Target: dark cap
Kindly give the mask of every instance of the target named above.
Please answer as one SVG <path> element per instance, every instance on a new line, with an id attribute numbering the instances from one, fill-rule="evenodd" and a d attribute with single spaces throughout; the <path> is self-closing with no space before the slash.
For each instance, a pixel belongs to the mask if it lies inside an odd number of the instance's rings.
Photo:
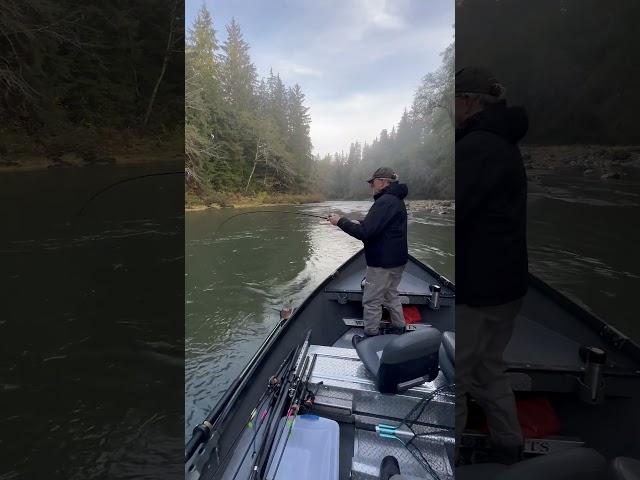
<path id="1" fill-rule="evenodd" d="M 374 179 L 379 178 L 389 179 L 391 181 L 397 181 L 398 177 L 394 170 L 390 168 L 386 167 L 380 167 L 373 173 L 370 179 L 366 180 L 370 184 Z"/>
<path id="2" fill-rule="evenodd" d="M 472 66 L 463 68 L 457 71 L 455 75 L 455 90 L 456 94 L 461 93 L 474 93 L 490 95 L 499 97 L 503 91 L 503 88 L 496 77 L 487 69 L 483 67 L 474 67 Z"/>

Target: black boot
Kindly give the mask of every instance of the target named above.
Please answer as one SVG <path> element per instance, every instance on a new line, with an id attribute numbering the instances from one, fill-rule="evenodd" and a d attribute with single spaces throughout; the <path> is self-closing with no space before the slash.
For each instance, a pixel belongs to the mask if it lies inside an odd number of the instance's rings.
<path id="1" fill-rule="evenodd" d="M 486 461 L 488 463 L 497 463 L 507 465 L 511 465 L 523 460 L 523 446 L 517 446 L 506 447 L 502 446 L 493 446 L 488 453 Z"/>
<path id="2" fill-rule="evenodd" d="M 392 476 L 400 474 L 400 470 L 398 462 L 396 458 L 392 456 L 387 456 L 382 459 L 380 470 L 380 480 L 389 480 Z"/>
<path id="3" fill-rule="evenodd" d="M 387 329 L 386 333 L 389 334 L 393 334 L 400 335 L 405 333 L 406 329 L 406 327 L 392 327 L 388 329 Z"/>

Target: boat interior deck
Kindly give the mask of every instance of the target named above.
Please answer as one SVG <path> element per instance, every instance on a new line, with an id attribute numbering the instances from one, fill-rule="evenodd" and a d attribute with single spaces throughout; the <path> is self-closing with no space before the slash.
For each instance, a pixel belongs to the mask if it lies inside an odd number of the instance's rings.
<path id="1" fill-rule="evenodd" d="M 417 480 L 431 477 L 401 441 L 380 437 L 375 430 L 377 424 L 400 425 L 412 408 L 436 389 L 445 386 L 447 382 L 441 371 L 436 379 L 397 394 L 381 394 L 352 345 L 352 337 L 356 334 L 363 335 L 363 327 L 347 324 L 343 334 L 331 345 L 311 345 L 308 356 L 317 356 L 310 381 L 319 386 L 313 413 L 337 421 L 341 430 L 340 449 L 340 480 L 379 479 L 380 462 L 385 455 L 392 455 L 397 458 L 404 478 Z M 455 396 L 451 388 L 435 394 L 412 428 L 422 436 L 412 441 L 441 480 L 453 479 L 454 429 Z M 452 309 L 454 294 L 447 286 L 447 280 L 426 275 L 425 270 L 410 262 L 405 269 L 398 289 L 402 303 L 417 306 L 423 319 L 412 328 L 432 326 L 442 331 L 453 330 L 454 320 Z M 325 299 L 340 304 L 344 323 L 350 315 L 360 322 L 362 313 L 362 289 L 363 271 L 359 269 L 344 272 L 324 289 Z M 429 286 L 434 283 L 441 284 L 441 308 L 434 310 L 429 308 L 432 293 Z"/>
<path id="2" fill-rule="evenodd" d="M 310 346 L 308 356 L 317 356 L 311 379 L 312 384 L 319 385 L 313 413 L 337 421 L 341 431 L 340 454 L 340 479 L 378 479 L 381 458 L 387 455 L 394 455 L 398 460 L 403 476 L 408 479 L 421 479 L 428 478 L 424 469 L 405 446 L 400 441 L 379 437 L 374 428 L 379 424 L 399 425 L 411 410 L 428 394 L 447 383 L 441 372 L 435 380 L 394 395 L 380 394 L 351 344 L 353 334 L 362 333 L 362 329 L 352 328 L 330 347 L 315 345 Z M 440 479 L 453 479 L 453 460 L 454 438 L 453 429 L 454 393 L 446 390 L 437 394 L 413 426 L 414 430 L 427 436 L 416 439 L 412 442 L 423 454 Z"/>
<path id="3" fill-rule="evenodd" d="M 597 331 L 578 321 L 576 317 L 551 301 L 543 294 L 535 288 L 530 288 L 520 313 L 516 319 L 513 335 L 505 353 L 505 358 L 511 368 L 543 369 L 580 371 L 585 363 L 580 359 L 578 351 L 581 345 L 594 345 L 607 350 L 609 368 L 620 369 L 636 369 L 636 364 L 630 358 L 607 345 Z"/>
<path id="4" fill-rule="evenodd" d="M 219 480 L 236 480 L 248 477 L 256 450 L 261 446 L 269 416 L 259 421 L 255 430 L 245 422 L 250 412 L 264 410 L 266 402 L 255 409 L 256 402 L 269 378 L 285 358 L 311 332 L 309 345 L 306 355 L 312 368 L 307 389 L 315 394 L 314 406 L 307 413 L 335 421 L 339 431 L 338 445 L 329 447 L 330 455 L 338 455 L 338 479 L 343 480 L 378 480 L 381 460 L 388 455 L 397 457 L 403 477 L 407 480 L 429 479 L 428 467 L 432 469 L 440 480 L 453 480 L 454 430 L 454 392 L 445 388 L 431 396 L 432 391 L 447 386 L 447 381 L 441 371 L 433 381 L 425 382 L 417 376 L 412 387 L 395 394 L 381 393 L 375 380 L 366 368 L 352 344 L 352 336 L 363 333 L 362 282 L 366 268 L 364 255 L 360 254 L 342 267 L 311 295 L 282 327 L 282 333 L 260 365 L 251 376 L 243 396 L 237 400 L 234 413 L 225 424 L 219 441 L 205 444 L 187 464 L 187 473 L 193 472 L 193 478 L 198 478 L 197 471 L 204 472 L 204 477 Z M 450 283 L 427 267 L 412 259 L 407 265 L 398 289 L 403 305 L 414 306 L 420 314 L 420 320 L 407 328 L 416 330 L 431 326 L 442 332 L 453 330 L 455 321 L 453 313 L 454 291 Z M 395 438 L 385 438 L 375 430 L 380 424 L 398 428 Z M 436 284 L 441 287 L 439 304 L 434 306 L 430 286 Z M 401 426 L 408 414 L 413 411 L 410 430 Z M 424 405 L 425 398 L 433 397 L 423 410 L 413 408 Z M 299 450 L 293 454 L 294 446 L 288 455 L 309 455 Z M 286 478 L 284 472 L 275 478 Z M 421 464 L 426 459 L 428 468 Z M 414 455 L 423 455 L 419 461 Z"/>

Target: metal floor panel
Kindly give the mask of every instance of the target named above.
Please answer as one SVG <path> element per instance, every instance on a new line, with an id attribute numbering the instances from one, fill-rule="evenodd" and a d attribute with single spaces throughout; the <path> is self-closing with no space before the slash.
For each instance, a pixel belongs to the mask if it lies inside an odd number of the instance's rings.
<path id="1" fill-rule="evenodd" d="M 359 327 L 352 327 L 333 344 L 333 347 L 353 349 L 352 344 L 352 337 L 357 334 L 359 335 L 363 335 L 364 329 Z"/>
<path id="2" fill-rule="evenodd" d="M 330 347 L 313 345 L 309 349 L 308 356 L 317 356 L 311 378 L 313 384 L 318 384 L 314 410 L 318 415 L 336 419 L 340 422 L 355 425 L 351 479 L 378 479 L 380 463 L 384 456 L 393 455 L 398 459 L 405 479 L 429 479 L 427 472 L 415 459 L 411 453 L 399 440 L 380 438 L 374 428 L 380 424 L 398 426 L 417 404 L 435 389 L 445 385 L 445 378 L 441 375 L 433 381 L 394 395 L 380 393 L 353 348 Z M 437 394 L 429 403 L 413 425 L 414 432 L 431 436 L 414 440 L 415 444 L 442 480 L 453 480 L 453 475 L 447 448 L 452 449 L 454 444 L 454 432 L 455 396 L 453 390 L 446 390 Z M 346 335 L 352 335 L 359 329 L 352 329 Z"/>
<path id="3" fill-rule="evenodd" d="M 332 387 L 337 389 L 367 392 L 372 392 L 382 395 L 378 391 L 375 384 L 353 348 L 346 348 L 311 345 L 308 352 L 308 356 L 318 355 L 311 377 L 311 383 L 323 382 L 323 388 Z M 408 390 L 401 395 L 423 396 L 444 385 L 445 381 L 441 373 L 434 381 L 424 383 Z"/>
<path id="4" fill-rule="evenodd" d="M 412 480 L 422 480 L 429 479 L 429 474 L 416 460 L 409 450 L 399 441 L 379 437 L 376 433 L 363 430 L 356 429 L 354 444 L 354 454 L 352 466 L 352 479 L 357 480 L 378 480 L 381 460 L 388 455 L 394 456 L 398 461 L 403 479 Z M 451 466 L 448 461 L 446 444 L 454 442 L 453 436 L 449 437 L 438 437 L 417 440 L 416 444 L 433 469 L 441 480 L 453 480 L 454 476 Z"/>

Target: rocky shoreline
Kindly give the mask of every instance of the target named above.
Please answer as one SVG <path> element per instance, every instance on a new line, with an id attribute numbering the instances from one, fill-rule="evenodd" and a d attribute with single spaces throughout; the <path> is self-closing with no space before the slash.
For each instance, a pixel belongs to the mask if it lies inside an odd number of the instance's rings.
<path id="1" fill-rule="evenodd" d="M 539 171 L 570 170 L 579 175 L 599 177 L 604 180 L 619 179 L 626 175 L 625 169 L 632 168 L 640 168 L 640 146 L 613 146 L 591 145 L 569 145 L 547 146 L 523 145 L 521 150 L 526 169 L 531 172 Z"/>
<path id="2" fill-rule="evenodd" d="M 424 213 L 443 215 L 451 215 L 455 214 L 455 201 L 451 200 L 406 200 L 407 211 L 409 214 Z"/>

